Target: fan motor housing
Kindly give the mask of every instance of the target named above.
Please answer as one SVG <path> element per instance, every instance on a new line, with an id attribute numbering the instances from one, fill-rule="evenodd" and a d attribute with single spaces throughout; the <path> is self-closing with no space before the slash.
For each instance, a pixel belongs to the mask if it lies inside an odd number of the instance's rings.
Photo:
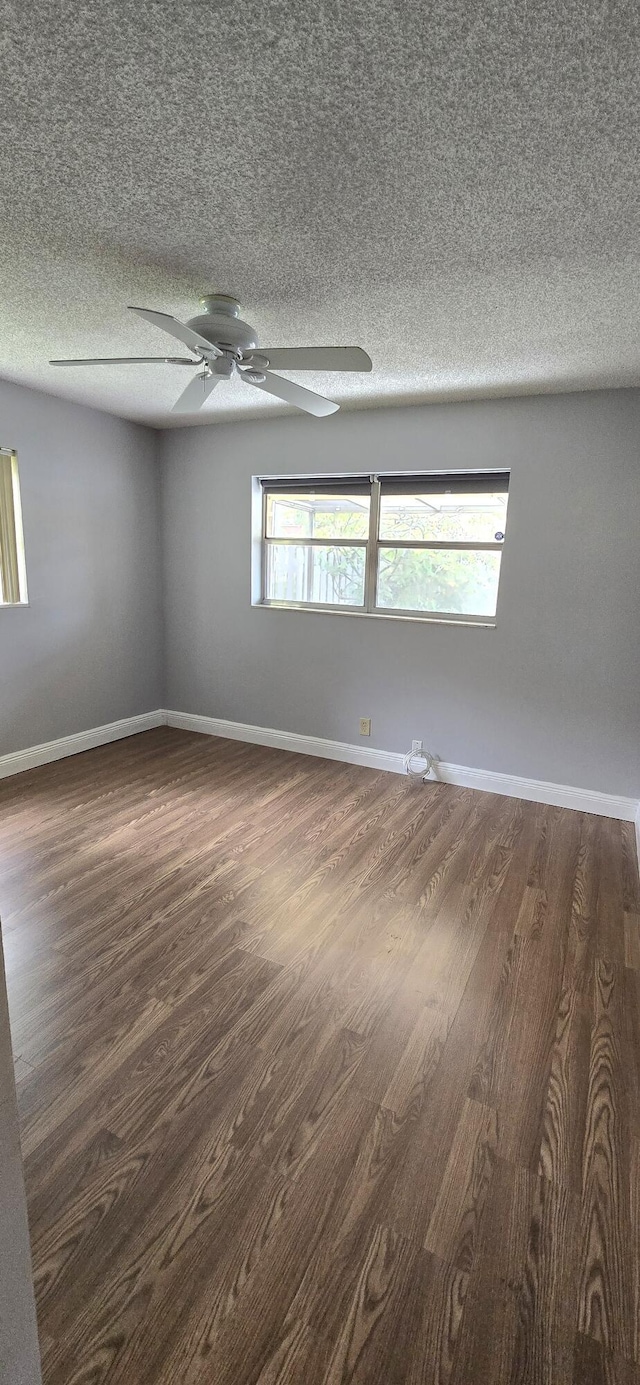
<path id="1" fill-rule="evenodd" d="M 240 304 L 230 296 L 219 294 L 208 294 L 199 299 L 204 312 L 188 321 L 187 325 L 220 349 L 238 355 L 242 355 L 253 350 L 258 344 L 255 329 L 239 318 Z"/>

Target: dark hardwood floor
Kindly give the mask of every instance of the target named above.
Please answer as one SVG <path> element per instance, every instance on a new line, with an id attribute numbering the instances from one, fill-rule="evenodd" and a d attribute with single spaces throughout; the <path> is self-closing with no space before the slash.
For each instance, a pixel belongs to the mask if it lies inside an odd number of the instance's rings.
<path id="1" fill-rule="evenodd" d="M 163 728 L 0 783 L 0 891 L 45 1385 L 502 1385 L 637 1385 L 640 1380 L 640 902 L 632 825 L 442 785 L 414 786 L 401 777 Z"/>

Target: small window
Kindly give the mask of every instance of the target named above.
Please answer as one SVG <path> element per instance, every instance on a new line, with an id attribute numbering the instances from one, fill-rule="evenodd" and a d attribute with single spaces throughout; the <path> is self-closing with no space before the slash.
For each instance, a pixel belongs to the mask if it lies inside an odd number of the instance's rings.
<path id="1" fill-rule="evenodd" d="M 26 575 L 17 458 L 15 452 L 7 449 L 0 449 L 0 606 L 15 606 L 27 603 Z"/>
<path id="2" fill-rule="evenodd" d="M 263 568 L 262 603 L 269 605 L 492 623 L 496 614 L 501 558 L 506 528 L 509 473 L 471 472 L 305 480 L 263 480 Z"/>

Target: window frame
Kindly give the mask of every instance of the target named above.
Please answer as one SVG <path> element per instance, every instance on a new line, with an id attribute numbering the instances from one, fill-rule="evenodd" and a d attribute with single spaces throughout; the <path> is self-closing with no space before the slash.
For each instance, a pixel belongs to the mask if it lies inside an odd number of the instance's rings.
<path id="1" fill-rule="evenodd" d="M 310 476 L 266 476 L 257 478 L 262 492 L 260 548 L 261 552 L 259 605 L 271 609 L 323 612 L 492 627 L 496 625 L 501 565 L 496 600 L 496 611 L 494 616 L 382 606 L 377 605 L 377 594 L 380 549 L 390 549 L 480 551 L 503 551 L 506 538 L 500 541 L 406 540 L 385 540 L 380 538 L 380 500 L 385 482 L 400 480 L 404 482 L 455 481 L 457 488 L 463 491 L 462 482 L 496 477 L 496 471 L 487 469 L 451 472 L 388 473 L 314 477 Z M 284 601 L 267 597 L 267 566 L 269 545 L 362 548 L 366 549 L 364 579 L 364 601 L 362 605 L 329 603 Z M 363 539 L 287 538 L 267 535 L 267 509 L 269 495 L 280 489 L 285 493 L 321 485 L 326 489 L 334 483 L 336 491 L 348 491 L 349 482 L 361 485 L 364 480 L 370 484 L 369 533 Z M 510 470 L 502 467 L 499 474 L 507 477 L 506 492 L 508 496 L 510 484 Z"/>
<path id="2" fill-rule="evenodd" d="M 0 445 L 0 459 L 9 458 L 11 479 L 11 514 L 13 533 L 13 541 L 9 546 L 9 555 L 0 553 L 0 610 L 18 610 L 29 606 L 24 536 L 18 458 L 16 449 Z M 1 569 L 7 561 L 13 570 L 12 574 L 18 593 L 18 600 L 5 600 L 2 594 L 3 586 Z M 3 518 L 0 514 L 0 526 Z"/>

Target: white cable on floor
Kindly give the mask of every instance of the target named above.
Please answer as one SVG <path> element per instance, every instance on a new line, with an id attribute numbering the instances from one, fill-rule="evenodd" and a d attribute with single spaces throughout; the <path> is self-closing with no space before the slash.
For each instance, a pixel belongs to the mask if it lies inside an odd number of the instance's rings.
<path id="1" fill-rule="evenodd" d="M 411 750 L 404 758 L 404 764 L 407 775 L 412 779 L 417 781 L 421 780 L 425 780 L 436 763 L 436 758 L 427 751 L 417 751 Z"/>

